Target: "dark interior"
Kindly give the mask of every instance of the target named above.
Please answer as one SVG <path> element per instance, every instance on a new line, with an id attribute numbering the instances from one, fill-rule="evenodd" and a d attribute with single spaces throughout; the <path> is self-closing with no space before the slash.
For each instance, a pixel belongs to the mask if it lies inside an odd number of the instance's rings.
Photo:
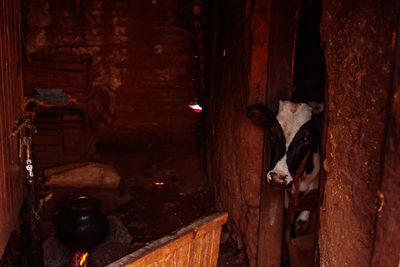
<path id="1" fill-rule="evenodd" d="M 298 31 L 297 36 L 294 68 L 293 79 L 294 89 L 292 93 L 292 98 L 298 100 L 299 102 L 309 101 L 324 102 L 325 82 L 326 71 L 324 53 L 324 45 L 321 39 L 319 26 L 321 22 L 322 12 L 321 1 L 307 0 L 303 4 L 298 25 Z"/>
<path id="2" fill-rule="evenodd" d="M 393 0 L 376 3 L 372 1 L 256 0 L 141 0 L 133 1 L 75 0 L 4 0 L 1 7 L 0 36 L 1 83 L 0 102 L 0 266 L 77 266 L 82 250 L 89 250 L 88 267 L 105 266 L 205 216 L 226 211 L 228 219 L 219 236 L 218 267 L 308 266 L 394 266 L 398 264 L 400 203 L 398 138 L 400 46 L 398 40 L 399 3 Z M 301 237 L 284 234 L 289 219 L 284 206 L 284 192 L 268 185 L 263 178 L 270 167 L 268 130 L 253 125 L 246 116 L 246 106 L 261 104 L 276 112 L 281 99 L 303 102 L 324 102 L 319 191 L 309 198 L 312 215 L 309 234 Z M 62 240 L 73 236 L 69 220 L 76 212 L 103 222 L 95 236 L 103 239 L 85 246 Z"/>

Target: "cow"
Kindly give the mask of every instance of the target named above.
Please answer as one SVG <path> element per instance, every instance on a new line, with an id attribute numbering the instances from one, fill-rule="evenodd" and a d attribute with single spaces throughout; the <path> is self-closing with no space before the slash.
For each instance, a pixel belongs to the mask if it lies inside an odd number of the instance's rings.
<path id="1" fill-rule="evenodd" d="M 320 151 L 323 104 L 313 102 L 309 103 L 298 103 L 287 100 L 279 102 L 279 109 L 277 114 L 275 114 L 263 105 L 257 104 L 247 107 L 247 117 L 256 125 L 267 128 L 271 153 L 270 168 L 265 175 L 265 181 L 269 184 L 275 187 L 286 189 L 285 208 L 288 208 L 289 198 L 305 196 L 310 192 L 314 192 L 318 190 L 319 183 L 320 161 Z M 295 223 L 295 235 L 304 234 L 305 230 L 304 226 L 309 224 L 310 210 L 302 210 L 298 216 Z"/>

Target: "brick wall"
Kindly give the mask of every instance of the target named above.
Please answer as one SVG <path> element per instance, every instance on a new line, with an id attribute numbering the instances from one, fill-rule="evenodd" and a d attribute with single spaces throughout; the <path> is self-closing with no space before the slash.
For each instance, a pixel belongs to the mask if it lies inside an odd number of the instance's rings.
<path id="1" fill-rule="evenodd" d="M 130 145 L 154 143 L 163 144 L 174 141 L 188 141 L 191 147 L 195 144 L 199 115 L 194 114 L 186 105 L 198 96 L 197 89 L 199 64 L 198 59 L 198 47 L 193 36 L 193 2 L 181 0 L 158 1 L 154 0 L 126 1 L 74 1 L 37 0 L 23 2 L 23 12 L 25 20 L 25 51 L 27 60 L 24 64 L 26 92 L 30 92 L 36 87 L 42 88 L 61 87 L 78 106 L 83 109 L 92 122 L 100 143 L 126 148 Z M 32 68 L 36 63 L 49 70 L 47 62 L 62 56 L 57 62 L 67 62 L 67 68 L 74 68 L 74 58 L 81 57 L 80 65 L 84 58 L 90 58 L 90 63 L 80 76 L 75 75 L 71 79 L 71 73 L 78 73 L 75 68 L 69 72 L 59 68 L 56 73 L 52 72 L 45 77 L 35 77 Z M 51 85 L 46 81 L 52 77 L 56 80 Z M 82 81 L 76 86 L 75 80 Z"/>

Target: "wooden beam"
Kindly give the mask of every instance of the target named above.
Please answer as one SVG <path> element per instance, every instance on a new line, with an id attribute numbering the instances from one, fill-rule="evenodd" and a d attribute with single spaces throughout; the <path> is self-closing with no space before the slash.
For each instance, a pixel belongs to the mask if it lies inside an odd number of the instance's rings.
<path id="1" fill-rule="evenodd" d="M 279 100 L 289 98 L 291 91 L 293 79 L 294 55 L 296 42 L 297 22 L 301 0 L 273 0 L 271 7 L 270 36 L 269 48 L 267 98 L 267 106 L 273 110 L 277 110 Z M 262 181 L 261 198 L 259 236 L 257 266 L 261 267 L 266 266 L 272 266 L 280 267 L 281 263 L 282 235 L 284 219 L 283 200 L 283 191 L 277 191 Z M 266 148 L 264 152 L 264 158 L 262 176 L 264 180 L 265 173 L 270 169 L 270 154 L 268 140 L 268 130 L 265 135 Z"/>
<path id="2" fill-rule="evenodd" d="M 20 47 L 21 42 L 20 9 L 20 2 L 11 0 L 3 0 L 0 6 L 0 108 L 0 258 L 2 257 L 4 250 L 14 226 L 23 200 L 23 188 L 24 184 L 21 172 L 22 168 L 18 158 L 18 140 L 17 135 L 13 136 L 12 134 L 18 120 L 22 114 L 23 92 L 22 84 L 21 57 Z"/>

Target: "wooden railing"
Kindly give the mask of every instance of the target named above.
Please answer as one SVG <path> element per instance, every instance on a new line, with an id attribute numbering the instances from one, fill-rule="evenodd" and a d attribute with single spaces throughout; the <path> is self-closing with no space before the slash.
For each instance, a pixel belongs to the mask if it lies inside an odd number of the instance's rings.
<path id="1" fill-rule="evenodd" d="M 222 225 L 227 221 L 228 213 L 218 213 L 200 219 L 185 227 L 180 229 L 172 234 L 155 241 L 140 249 L 107 266 L 108 267 L 118 267 L 122 266 L 135 267 L 153 266 L 166 267 L 208 267 L 217 266 L 220 237 Z"/>

